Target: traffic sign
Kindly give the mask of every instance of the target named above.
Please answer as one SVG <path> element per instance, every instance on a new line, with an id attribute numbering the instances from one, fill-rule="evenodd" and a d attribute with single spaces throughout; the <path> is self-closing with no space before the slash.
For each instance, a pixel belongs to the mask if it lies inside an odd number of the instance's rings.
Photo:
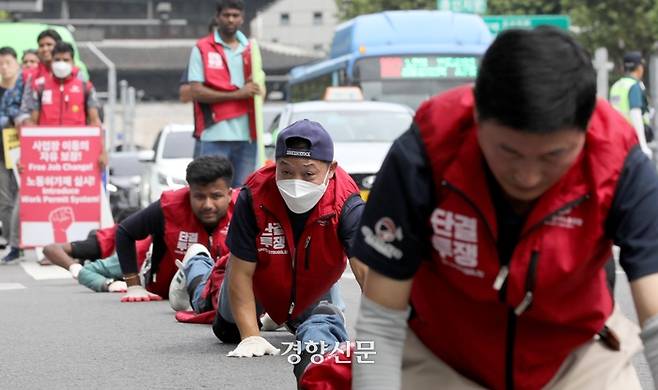
<path id="1" fill-rule="evenodd" d="M 486 13 L 487 4 L 487 0 L 437 0 L 437 9 L 440 10 L 465 13 L 482 14 Z"/>
<path id="2" fill-rule="evenodd" d="M 570 18 L 566 15 L 488 15 L 483 17 L 484 20 L 492 34 L 496 35 L 497 34 L 504 30 L 518 28 L 525 28 L 530 29 L 542 25 L 550 25 L 561 29 L 568 30 L 570 23 Z"/>

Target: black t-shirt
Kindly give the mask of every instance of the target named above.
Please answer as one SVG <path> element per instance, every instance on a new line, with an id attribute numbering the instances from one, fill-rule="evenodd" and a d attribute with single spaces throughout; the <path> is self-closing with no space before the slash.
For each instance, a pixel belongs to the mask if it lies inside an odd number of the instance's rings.
<path id="1" fill-rule="evenodd" d="M 123 220 L 119 225 L 116 232 L 116 250 L 123 273 L 133 273 L 138 272 L 135 242 L 151 236 L 153 246 L 151 259 L 155 269 L 166 252 L 166 245 L 164 239 L 165 218 L 159 200 L 150 205 L 146 208 L 135 213 Z"/>
<path id="2" fill-rule="evenodd" d="M 403 280 L 412 278 L 420 265 L 421 259 L 429 259 L 431 247 L 430 238 L 432 233 L 428 219 L 436 205 L 433 178 L 417 127 L 413 127 L 394 142 L 376 179 L 362 217 L 360 226 L 351 253 L 376 271 L 394 279 Z M 652 162 L 635 146 L 628 155 L 618 182 L 612 206 L 606 221 L 605 232 L 621 248 L 620 263 L 630 281 L 658 271 L 658 176 Z M 390 242 L 388 249 L 370 245 L 362 233 L 363 229 L 374 231 L 376 224 L 384 218 L 389 218 L 395 227 L 401 229 L 401 239 Z M 498 204 L 496 208 L 498 224 L 502 226 L 512 222 L 517 226 L 522 223 L 509 207 L 505 208 Z M 517 232 L 499 240 L 498 249 L 502 256 L 510 256 L 519 238 Z"/>
<path id="3" fill-rule="evenodd" d="M 257 258 L 256 240 L 258 229 L 255 216 L 252 207 L 252 201 L 249 189 L 245 187 L 241 191 L 236 202 L 232 219 L 227 236 L 226 243 L 233 255 L 245 261 L 256 262 Z M 355 196 L 348 199 L 343 206 L 339 221 L 338 234 L 348 257 L 352 257 L 351 248 L 364 207 L 364 202 L 360 197 Z M 308 217 L 313 209 L 303 214 L 295 214 L 288 210 L 290 221 L 293 231 L 293 235 L 296 246 L 304 229 Z"/>

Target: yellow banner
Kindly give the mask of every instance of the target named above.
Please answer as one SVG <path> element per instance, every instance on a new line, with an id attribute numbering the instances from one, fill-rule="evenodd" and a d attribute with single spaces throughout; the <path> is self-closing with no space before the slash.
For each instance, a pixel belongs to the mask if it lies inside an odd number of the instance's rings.
<path id="1" fill-rule="evenodd" d="M 2 139 L 4 154 L 5 165 L 7 169 L 13 169 L 13 161 L 11 157 L 10 150 L 14 149 L 19 148 L 19 142 L 18 133 L 16 129 L 12 128 L 7 128 L 2 130 Z"/>

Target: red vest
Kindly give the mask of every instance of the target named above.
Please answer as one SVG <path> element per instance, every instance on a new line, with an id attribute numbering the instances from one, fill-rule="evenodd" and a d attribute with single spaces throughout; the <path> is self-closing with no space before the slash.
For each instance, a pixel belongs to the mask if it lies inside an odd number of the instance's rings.
<path id="1" fill-rule="evenodd" d="M 41 109 L 39 115 L 39 125 L 46 126 L 54 126 L 64 125 L 73 126 L 86 126 L 86 91 L 90 90 L 91 86 L 91 82 L 84 82 L 78 78 L 78 69 L 74 68 L 72 74 L 64 80 L 57 79 L 52 73 L 36 78 L 34 82 L 35 90 L 39 91 L 40 103 Z"/>
<path id="2" fill-rule="evenodd" d="M 193 213 L 190 205 L 189 188 L 185 187 L 178 190 L 162 192 L 160 200 L 165 221 L 164 238 L 166 250 L 158 264 L 153 264 L 152 273 L 153 277 L 151 282 L 147 284 L 147 289 L 167 299 L 170 282 L 178 269 L 175 264 L 176 259 L 182 260 L 188 247 L 195 243 L 204 244 L 215 261 L 228 252 L 225 241 L 229 223 L 232 214 L 233 202 L 231 202 L 226 214 L 219 222 L 211 237 Z"/>
<path id="3" fill-rule="evenodd" d="M 100 250 L 101 254 L 101 258 L 105 258 L 110 256 L 114 253 L 115 249 L 115 240 L 116 230 L 118 225 L 114 225 L 107 228 L 98 229 L 96 232 L 96 239 L 98 243 Z"/>
<path id="4" fill-rule="evenodd" d="M 258 229 L 256 244 L 258 255 L 258 262 L 253 278 L 253 287 L 256 298 L 275 322 L 282 323 L 300 314 L 324 294 L 341 277 L 346 265 L 345 249 L 338 235 L 339 218 L 345 201 L 355 194 L 359 194 L 358 187 L 347 173 L 338 166 L 334 179 L 330 180 L 327 190 L 316 206 L 312 209 L 296 249 L 288 244 L 294 242 L 291 224 L 288 217 L 287 208 L 278 190 L 275 179 L 275 166 L 271 164 L 253 173 L 244 183 L 251 191 L 253 208 Z"/>
<path id="5" fill-rule="evenodd" d="M 96 239 L 98 243 L 100 251 L 100 258 L 104 259 L 111 256 L 115 251 L 115 240 L 117 225 L 96 230 Z M 152 241 L 150 236 L 145 239 L 141 240 L 135 242 L 138 268 L 141 268 L 151 243 Z"/>
<path id="6" fill-rule="evenodd" d="M 224 278 L 230 254 L 227 252 L 216 260 L 209 277 L 201 293 L 201 299 L 210 299 L 212 303 L 212 310 L 200 313 L 196 313 L 193 311 L 178 311 L 175 316 L 179 322 L 193 323 L 212 324 L 218 307 L 219 299 L 219 294 Z M 239 193 L 236 189 L 233 193 L 232 201 L 228 213 L 230 219 L 233 211 L 233 206 L 237 200 Z"/>
<path id="7" fill-rule="evenodd" d="M 611 241 L 604 235 L 604 227 L 623 165 L 630 149 L 638 142 L 634 131 L 623 118 L 603 100 L 598 101 L 587 131 L 585 148 L 576 162 L 558 182 L 539 198 L 528 216 L 509 265 L 509 273 L 505 278 L 506 294 L 493 287 L 498 274 L 503 277 L 496 249 L 497 235 L 496 216 L 482 166 L 485 162 L 477 141 L 473 112 L 474 101 L 471 86 L 451 90 L 424 103 L 419 109 L 415 119 L 427 152 L 435 184 L 436 206 L 428 222 L 432 229 L 432 258 L 422 264 L 415 277 L 410 300 L 416 314 L 410 321 L 410 327 L 428 348 L 457 371 L 488 388 L 506 389 L 506 373 L 512 375 L 515 389 L 537 389 L 549 382 L 569 354 L 600 331 L 612 311 L 613 301 L 607 286 L 603 265 L 611 256 Z"/>
<path id="8" fill-rule="evenodd" d="M 248 114 L 249 118 L 250 136 L 252 140 L 256 139 L 253 97 L 249 99 L 239 99 L 213 103 L 201 103 L 194 100 L 194 110 L 195 126 L 194 137 L 199 138 L 205 129 L 218 122 Z M 202 57 L 204 72 L 205 86 L 218 91 L 229 92 L 240 89 L 231 83 L 231 77 L 223 46 L 215 41 L 214 33 L 199 40 L 196 45 Z M 245 49 L 242 54 L 244 78 L 248 80 L 252 75 L 251 62 L 251 43 Z"/>

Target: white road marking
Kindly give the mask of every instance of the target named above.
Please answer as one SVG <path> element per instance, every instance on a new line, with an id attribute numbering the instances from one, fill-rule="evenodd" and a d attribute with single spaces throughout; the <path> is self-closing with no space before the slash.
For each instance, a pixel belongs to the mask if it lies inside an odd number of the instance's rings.
<path id="1" fill-rule="evenodd" d="M 36 262 L 21 262 L 20 265 L 26 273 L 36 280 L 70 279 L 72 279 L 70 272 L 58 266 L 52 265 L 46 266 L 42 266 Z"/>
<path id="2" fill-rule="evenodd" d="M 11 290 L 25 289 L 26 287 L 23 285 L 19 283 L 0 283 L 0 291 Z"/>

